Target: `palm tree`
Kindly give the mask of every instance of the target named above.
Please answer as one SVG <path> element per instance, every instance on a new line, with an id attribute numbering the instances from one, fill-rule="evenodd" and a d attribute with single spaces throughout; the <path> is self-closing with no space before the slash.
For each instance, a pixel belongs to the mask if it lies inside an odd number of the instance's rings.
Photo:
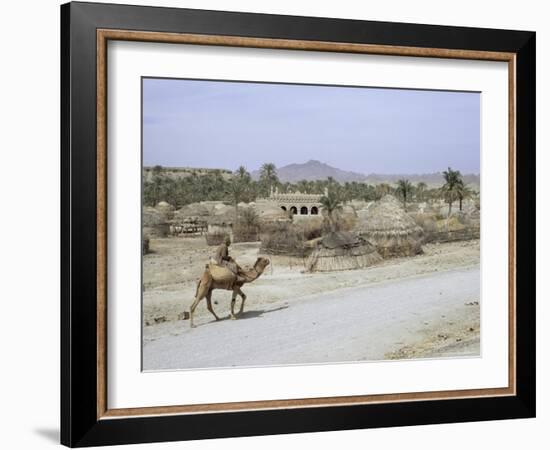
<path id="1" fill-rule="evenodd" d="M 391 191 L 391 188 L 389 184 L 385 183 L 381 183 L 375 186 L 375 199 L 378 200 L 385 196 L 387 194 Z"/>
<path id="2" fill-rule="evenodd" d="M 353 199 L 354 195 L 353 188 L 352 184 L 349 182 L 345 182 L 343 187 L 342 189 L 343 199 L 345 203 L 349 202 Z"/>
<path id="3" fill-rule="evenodd" d="M 336 229 L 337 227 L 335 214 L 342 210 L 342 206 L 341 201 L 334 189 L 329 189 L 326 195 L 321 197 L 319 201 L 320 201 L 322 208 L 326 213 L 329 224 L 331 231 L 337 231 Z"/>
<path id="4" fill-rule="evenodd" d="M 276 166 L 272 163 L 265 163 L 261 166 L 260 173 L 260 181 L 267 189 L 266 196 L 270 194 L 273 186 L 279 182 L 276 171 Z"/>
<path id="5" fill-rule="evenodd" d="M 246 185 L 238 176 L 234 176 L 229 183 L 227 187 L 227 192 L 230 196 L 233 203 L 235 207 L 235 222 L 237 222 L 238 216 L 238 205 L 243 197 L 246 191 Z"/>
<path id="6" fill-rule="evenodd" d="M 250 208 L 243 208 L 241 211 L 240 217 L 241 221 L 245 226 L 250 227 L 257 227 L 259 224 L 259 217 L 255 210 L 254 209 L 249 207 Z"/>
<path id="7" fill-rule="evenodd" d="M 249 173 L 244 166 L 240 165 L 236 172 L 236 173 L 241 180 L 250 180 L 250 175 Z"/>
<path id="8" fill-rule="evenodd" d="M 409 181 L 408 179 L 400 179 L 397 183 L 397 192 L 402 196 L 404 205 L 404 209 L 406 210 L 407 197 L 412 193 L 413 186 L 412 185 Z"/>
<path id="9" fill-rule="evenodd" d="M 302 193 L 308 193 L 308 182 L 305 180 L 300 180 L 296 185 L 297 190 L 301 192 Z"/>
<path id="10" fill-rule="evenodd" d="M 249 172 L 247 171 L 245 167 L 241 165 L 237 170 L 233 176 L 242 184 L 242 200 L 248 202 L 254 200 L 254 194 L 253 190 L 252 179 Z"/>
<path id="11" fill-rule="evenodd" d="M 161 195 L 162 197 L 162 190 L 167 178 L 162 172 L 162 166 L 155 166 L 153 169 L 152 185 L 153 203 L 155 205 L 162 200 Z"/>
<path id="12" fill-rule="evenodd" d="M 443 175 L 445 182 L 441 189 L 445 200 L 449 205 L 448 213 L 448 217 L 450 216 L 452 209 L 452 204 L 458 197 L 458 192 L 457 194 L 458 187 L 462 182 L 462 176 L 460 171 L 455 171 L 448 167 L 448 170 L 443 172 Z"/>
<path id="13" fill-rule="evenodd" d="M 459 202 L 459 210 L 462 211 L 462 206 L 463 200 L 471 197 L 473 193 L 473 191 L 465 185 L 462 179 L 461 178 L 459 182 L 457 185 L 456 191 Z"/>
<path id="14" fill-rule="evenodd" d="M 425 192 L 427 188 L 427 184 L 423 182 L 419 182 L 418 184 L 417 182 L 416 190 L 418 201 L 424 201 L 424 192 Z"/>

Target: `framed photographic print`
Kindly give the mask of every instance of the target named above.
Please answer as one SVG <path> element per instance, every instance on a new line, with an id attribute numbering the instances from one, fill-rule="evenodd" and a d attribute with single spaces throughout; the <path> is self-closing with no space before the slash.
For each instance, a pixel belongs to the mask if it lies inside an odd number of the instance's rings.
<path id="1" fill-rule="evenodd" d="M 70 447 L 531 417 L 535 416 L 535 32 L 531 32 L 71 2 L 61 7 L 62 158 L 61 441 Z"/>

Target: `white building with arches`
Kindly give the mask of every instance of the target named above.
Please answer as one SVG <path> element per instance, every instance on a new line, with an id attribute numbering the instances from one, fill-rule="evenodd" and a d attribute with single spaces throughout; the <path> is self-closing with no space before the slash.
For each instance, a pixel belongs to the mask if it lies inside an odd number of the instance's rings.
<path id="1" fill-rule="evenodd" d="M 258 199 L 257 202 L 269 206 L 275 206 L 284 211 L 291 213 L 292 216 L 296 218 L 317 217 L 321 214 L 321 205 L 320 200 L 322 196 L 321 194 L 308 194 L 299 192 L 283 193 L 279 193 L 277 189 L 272 189 L 268 198 L 262 199 Z"/>

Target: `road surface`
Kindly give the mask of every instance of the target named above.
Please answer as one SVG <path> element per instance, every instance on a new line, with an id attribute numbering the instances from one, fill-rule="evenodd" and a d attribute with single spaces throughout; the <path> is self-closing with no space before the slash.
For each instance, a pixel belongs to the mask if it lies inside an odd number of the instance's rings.
<path id="1" fill-rule="evenodd" d="M 432 273 L 428 275 L 380 283 L 373 285 L 343 289 L 287 301 L 265 309 L 256 309 L 252 298 L 247 299 L 244 314 L 237 320 L 210 321 L 204 318 L 196 320 L 197 328 L 189 329 L 189 321 L 177 321 L 160 325 L 166 332 L 145 339 L 143 350 L 143 370 L 161 370 L 242 366 L 255 366 L 377 360 L 385 359 L 387 353 L 412 344 L 423 337 L 426 329 L 438 325 L 444 332 L 446 323 L 466 325 L 467 303 L 478 302 L 480 293 L 480 272 L 477 266 L 473 268 Z M 477 354 L 480 346 L 477 342 L 477 347 L 464 349 L 464 354 Z M 213 305 L 218 312 L 227 311 L 229 296 L 227 304 Z M 207 308 L 204 301 L 197 308 Z"/>

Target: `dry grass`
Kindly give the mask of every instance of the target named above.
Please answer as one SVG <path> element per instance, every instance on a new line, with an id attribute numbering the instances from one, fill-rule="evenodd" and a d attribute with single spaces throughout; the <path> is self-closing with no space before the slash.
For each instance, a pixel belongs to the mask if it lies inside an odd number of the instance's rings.
<path id="1" fill-rule="evenodd" d="M 476 218 L 475 211 L 473 215 L 465 212 L 455 212 L 448 218 L 439 214 L 431 214 L 427 213 L 415 215 L 414 220 L 424 230 L 424 242 L 449 242 L 475 239 L 479 239 L 480 235 L 480 225 L 479 218 Z"/>

